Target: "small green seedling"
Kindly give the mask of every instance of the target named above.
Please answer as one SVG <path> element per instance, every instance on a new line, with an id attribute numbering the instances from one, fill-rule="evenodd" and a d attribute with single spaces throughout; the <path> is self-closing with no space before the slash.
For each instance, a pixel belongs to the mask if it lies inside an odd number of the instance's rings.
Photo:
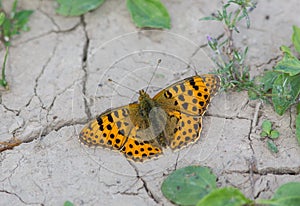
<path id="1" fill-rule="evenodd" d="M 263 137 L 270 137 L 272 139 L 277 139 L 279 136 L 279 132 L 276 130 L 272 130 L 272 123 L 268 120 L 264 120 L 262 124 L 262 130 L 263 130 L 260 135 Z"/>
<path id="2" fill-rule="evenodd" d="M 73 203 L 69 201 L 65 201 L 64 204 L 64 206 L 74 206 L 74 204 Z"/>
<path id="3" fill-rule="evenodd" d="M 272 152 L 277 153 L 278 151 L 278 149 L 275 143 L 274 144 L 274 140 L 278 138 L 279 136 L 279 132 L 276 130 L 272 130 L 272 123 L 268 120 L 264 120 L 262 124 L 262 132 L 260 134 L 261 137 L 264 138 L 268 138 L 267 143 L 268 149 Z"/>

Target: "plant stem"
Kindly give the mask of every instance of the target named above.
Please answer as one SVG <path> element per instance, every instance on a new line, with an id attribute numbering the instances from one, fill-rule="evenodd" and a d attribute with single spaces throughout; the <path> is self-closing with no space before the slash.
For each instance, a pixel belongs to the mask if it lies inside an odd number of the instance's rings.
<path id="1" fill-rule="evenodd" d="M 2 67 L 2 77 L 1 82 L 2 86 L 6 88 L 7 90 L 8 86 L 6 79 L 5 70 L 6 64 L 8 53 L 8 47 L 6 47 L 6 50 L 4 59 Z"/>
<path id="2" fill-rule="evenodd" d="M 231 25 L 236 25 L 236 22 L 239 15 L 242 10 L 243 9 L 238 9 L 236 12 L 236 13 Z"/>

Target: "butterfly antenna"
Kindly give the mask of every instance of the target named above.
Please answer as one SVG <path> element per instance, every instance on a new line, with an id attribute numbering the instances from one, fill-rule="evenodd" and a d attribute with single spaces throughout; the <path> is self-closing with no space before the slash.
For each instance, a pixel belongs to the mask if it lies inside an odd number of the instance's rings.
<path id="1" fill-rule="evenodd" d="M 119 83 L 109 78 L 108 81 L 114 83 L 115 85 L 123 87 L 135 93 L 139 93 L 137 91 L 129 87 Z"/>
<path id="2" fill-rule="evenodd" d="M 145 91 L 146 93 L 148 89 L 150 85 L 150 84 L 152 81 L 154 77 L 154 75 L 155 75 L 159 65 L 161 63 L 161 59 L 159 59 L 157 63 L 154 71 L 151 77 L 149 82 L 148 83 L 147 88 L 146 86 L 146 91 Z"/>

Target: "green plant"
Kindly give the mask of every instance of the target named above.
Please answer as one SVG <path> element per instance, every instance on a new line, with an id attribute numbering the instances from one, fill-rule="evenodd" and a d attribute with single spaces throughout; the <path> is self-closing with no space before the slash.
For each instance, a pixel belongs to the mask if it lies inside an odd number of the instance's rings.
<path id="1" fill-rule="evenodd" d="M 262 131 L 260 135 L 262 136 L 260 137 L 268 137 L 272 139 L 277 139 L 279 136 L 279 132 L 276 130 L 272 130 L 272 123 L 268 120 L 264 120 L 262 124 Z"/>
<path id="2" fill-rule="evenodd" d="M 0 0 L 0 38 L 1 40 L 4 44 L 6 48 L 4 59 L 2 66 L 2 70 L 1 74 L 0 85 L 4 87 L 4 88 L 8 90 L 8 84 L 6 78 L 5 71 L 9 47 L 11 43 L 10 41 L 13 36 L 18 34 L 22 31 L 27 31 L 30 29 L 27 25 L 29 18 L 33 12 L 32 10 L 25 10 L 17 11 L 17 8 L 18 0 L 14 0 L 10 14 L 8 16 L 4 11 L 2 5 L 2 1 Z"/>
<path id="3" fill-rule="evenodd" d="M 225 39 L 218 39 L 208 36 L 208 44 L 214 53 L 212 59 L 218 67 L 216 71 L 221 78 L 222 86 L 224 90 L 235 89 L 239 91 L 244 90 L 257 90 L 253 87 L 253 83 L 250 79 L 249 70 L 249 66 L 245 64 L 245 59 L 247 54 L 248 48 L 246 48 L 241 50 L 235 47 L 233 39 L 233 32 L 239 33 L 237 25 L 239 22 L 245 19 L 247 27 L 250 28 L 250 20 L 248 14 L 248 12 L 253 10 L 257 4 L 253 1 L 249 0 L 231 0 L 223 5 L 222 9 L 217 11 L 217 14 L 199 19 L 202 20 L 212 20 L 221 22 L 223 24 L 224 28 Z M 238 8 L 234 11 L 230 11 L 234 5 Z"/>
<path id="4" fill-rule="evenodd" d="M 260 134 L 261 137 L 264 138 L 268 138 L 267 141 L 267 146 L 270 151 L 276 153 L 278 152 L 278 149 L 275 143 L 274 144 L 274 140 L 278 138 L 279 136 L 279 132 L 276 130 L 272 130 L 272 125 L 271 121 L 267 120 L 264 120 L 262 124 L 262 132 Z"/>
<path id="5" fill-rule="evenodd" d="M 0 8 L 5 17 L 1 26 L 0 27 L 1 40 L 7 47 L 8 45 L 9 47 L 11 38 L 15 35 L 20 34 L 21 31 L 29 31 L 29 27 L 27 25 L 30 16 L 32 15 L 33 11 L 31 10 L 22 10 L 18 11 L 17 8 L 18 0 L 14 0 L 10 14 L 6 14 L 3 9 L 1 0 L 0 1 Z"/>
<path id="6" fill-rule="evenodd" d="M 267 97 L 271 97 L 271 101 L 274 107 L 274 109 L 279 115 L 283 115 L 288 108 L 293 104 L 297 103 L 300 92 L 300 62 L 296 56 L 292 53 L 291 49 L 286 46 L 281 46 L 281 50 L 283 53 L 283 57 L 271 71 L 266 71 L 263 75 L 256 78 L 257 85 L 261 88 L 263 95 Z M 300 28 L 293 26 L 292 42 L 296 51 L 300 54 Z M 251 95 L 253 99 L 261 97 L 259 96 Z"/>
<path id="7" fill-rule="evenodd" d="M 216 188 L 216 177 L 209 168 L 197 166 L 189 166 L 175 171 L 167 177 L 167 178 L 163 183 L 161 189 L 164 196 L 172 202 L 179 205 L 216 206 L 243 206 L 258 205 L 281 206 L 297 206 L 300 201 L 300 182 L 292 182 L 284 184 L 277 189 L 271 199 L 261 199 L 253 200 L 246 198 L 242 192 L 236 188 L 230 187 Z"/>
<path id="8" fill-rule="evenodd" d="M 144 28 L 144 27 L 155 28 L 165 28 L 170 29 L 170 17 L 167 10 L 163 4 L 160 0 L 127 0 L 126 3 L 128 11 L 129 11 L 133 21 L 137 27 Z M 97 8 L 103 4 L 105 0 L 84 0 L 86 1 L 78 0 L 72 0 L 74 1 L 66 0 L 55 0 L 60 4 L 56 11 L 60 14 L 66 16 L 78 16 L 86 13 Z"/>
<path id="9" fill-rule="evenodd" d="M 201 20 L 215 20 L 223 23 L 224 27 L 225 39 L 218 39 L 208 36 L 208 44 L 214 53 L 212 60 L 216 63 L 217 67 L 216 73 L 221 77 L 222 86 L 225 91 L 229 89 L 234 89 L 238 91 L 247 90 L 250 99 L 261 99 L 273 104 L 275 110 L 279 115 L 283 115 L 288 108 L 299 101 L 300 87 L 300 60 L 292 53 L 291 49 L 286 46 L 280 46 L 284 56 L 271 71 L 267 71 L 263 75 L 250 79 L 249 70 L 249 66 L 244 64 L 248 48 L 241 50 L 237 49 L 234 44 L 232 35 L 234 31 L 238 33 L 237 23 L 244 19 L 248 28 L 250 24 L 248 12 L 254 9 L 256 4 L 250 0 L 230 0 L 224 4 L 221 10 L 217 11 L 217 14 L 212 16 L 202 18 Z M 300 53 L 300 28 L 293 26 L 293 30 L 292 41 L 296 52 Z M 299 114 L 296 119 L 296 134 L 298 142 L 300 143 L 300 119 Z M 268 148 L 275 152 L 278 149 L 272 140 L 267 140 Z M 229 11 L 229 9 L 233 4 L 239 7 L 234 11 Z"/>

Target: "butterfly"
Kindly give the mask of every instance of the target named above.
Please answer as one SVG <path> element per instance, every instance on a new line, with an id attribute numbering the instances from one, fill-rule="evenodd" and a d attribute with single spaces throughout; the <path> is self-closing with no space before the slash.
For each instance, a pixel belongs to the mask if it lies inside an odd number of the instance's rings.
<path id="1" fill-rule="evenodd" d="M 178 150 L 198 140 L 202 127 L 202 118 L 207 108 L 212 97 L 216 94 L 220 87 L 220 80 L 218 76 L 213 74 L 205 74 L 200 76 L 198 75 L 186 78 L 173 84 L 162 90 L 152 98 L 143 90 L 139 90 L 139 97 L 138 102 L 108 110 L 99 115 L 85 126 L 79 134 L 79 138 L 80 142 L 88 146 L 99 146 L 121 152 L 127 158 L 134 161 L 141 162 L 159 156 L 163 154 L 163 148 L 169 147 L 173 150 Z"/>

